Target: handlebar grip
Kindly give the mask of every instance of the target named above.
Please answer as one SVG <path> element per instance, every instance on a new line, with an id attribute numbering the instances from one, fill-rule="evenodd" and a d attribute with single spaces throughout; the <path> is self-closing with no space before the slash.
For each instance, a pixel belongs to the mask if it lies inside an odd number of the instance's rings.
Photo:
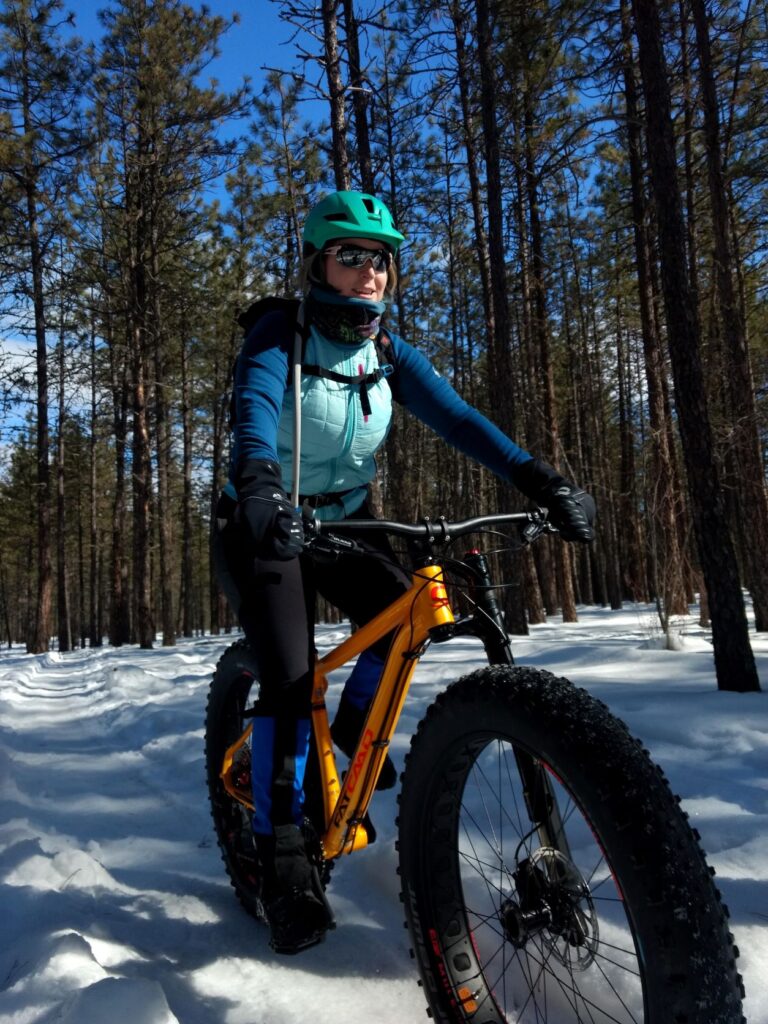
<path id="1" fill-rule="evenodd" d="M 597 511 L 596 503 L 592 495 L 585 491 L 583 491 L 579 496 L 579 500 L 586 513 L 590 523 L 594 523 Z"/>

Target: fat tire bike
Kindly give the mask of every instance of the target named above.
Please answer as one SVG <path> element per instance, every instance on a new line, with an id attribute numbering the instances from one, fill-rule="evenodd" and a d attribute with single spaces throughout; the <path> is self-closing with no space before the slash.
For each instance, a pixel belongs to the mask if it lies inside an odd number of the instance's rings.
<path id="1" fill-rule="evenodd" d="M 619 719 L 587 692 L 544 670 L 515 665 L 487 556 L 476 549 L 458 558 L 451 547 L 459 537 L 513 528 L 521 546 L 552 530 L 543 512 L 497 514 L 453 523 L 442 519 L 414 524 L 366 520 L 307 524 L 307 547 L 317 558 L 355 553 L 348 531 L 381 530 L 407 541 L 414 569 L 410 591 L 316 662 L 312 718 L 321 791 L 306 827 L 310 849 L 326 885 L 334 860 L 366 846 L 371 839 L 367 810 L 418 659 L 430 645 L 464 635 L 479 638 L 490 664 L 450 684 L 429 707 L 413 738 L 401 780 L 398 825 L 399 872 L 405 916 L 430 1016 L 444 1024 L 743 1024 L 742 987 L 726 911 L 695 833 L 660 769 Z M 228 875 L 245 910 L 262 917 L 259 871 L 251 841 L 250 732 L 248 710 L 258 694 L 258 666 L 249 645 L 242 640 L 226 650 L 217 665 L 209 693 L 206 726 L 207 777 L 215 829 Z M 326 676 L 394 629 L 393 639 L 380 682 L 348 771 L 339 778 L 325 707 Z M 461 613 L 456 615 L 447 591 L 460 592 Z"/>

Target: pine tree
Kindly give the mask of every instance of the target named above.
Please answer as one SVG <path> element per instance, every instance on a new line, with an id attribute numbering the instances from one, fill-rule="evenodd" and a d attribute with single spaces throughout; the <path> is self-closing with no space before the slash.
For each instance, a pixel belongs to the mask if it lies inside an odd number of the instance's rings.
<path id="1" fill-rule="evenodd" d="M 644 152 L 634 56 L 631 43 L 629 9 L 625 2 L 622 10 L 623 80 L 626 109 L 626 141 L 630 175 L 631 204 L 639 306 L 645 363 L 652 448 L 652 470 L 649 506 L 653 520 L 652 527 L 654 543 L 657 589 L 662 601 L 662 614 L 667 624 L 670 616 L 686 614 L 687 608 L 677 524 L 677 482 L 667 426 L 671 412 L 666 398 L 664 356 L 658 321 L 654 314 L 654 292 L 652 258 L 652 243 L 649 232 L 651 217 L 645 185 Z"/>
<path id="2" fill-rule="evenodd" d="M 36 438 L 37 604 L 27 640 L 28 651 L 38 653 L 47 650 L 53 630 L 53 576 L 51 546 L 52 489 L 51 485 L 47 327 L 49 297 L 46 274 L 61 227 L 62 196 L 71 188 L 75 162 L 87 143 L 78 120 L 77 99 L 83 83 L 83 66 L 77 41 L 65 45 L 60 34 L 62 0 L 8 0 L 0 18 L 0 113 L 5 131 L 0 157 L 2 162 L 5 250 L 5 269 L 23 303 L 24 329 L 34 336 L 36 351 Z"/>
<path id="3" fill-rule="evenodd" d="M 737 270 L 731 235 L 728 197 L 724 169 L 724 157 L 718 100 L 707 12 L 704 0 L 690 0 L 696 35 L 703 114 L 706 158 L 715 255 L 714 266 L 730 402 L 732 430 L 731 460 L 734 465 L 733 480 L 740 500 L 735 527 L 741 542 L 744 571 L 753 599 L 757 630 L 768 630 L 768 503 L 747 334 L 737 288 Z"/>
<path id="4" fill-rule="evenodd" d="M 691 295 L 686 263 L 685 233 L 677 171 L 670 94 L 658 6 L 654 0 L 634 0 L 633 12 L 645 101 L 650 162 L 658 222 L 664 300 L 678 414 L 689 485 L 696 538 L 711 609 L 715 663 L 719 689 L 745 691 L 760 690 L 753 654 L 751 650 L 735 555 L 724 511 L 724 502 L 717 469 L 702 370 L 699 325 Z"/>
<path id="5" fill-rule="evenodd" d="M 202 185 L 223 173 L 234 146 L 216 138 L 216 126 L 243 109 L 244 93 L 221 94 L 214 85 L 203 88 L 196 81 L 215 53 L 216 41 L 227 26 L 224 19 L 197 12 L 177 0 L 122 0 L 101 15 L 106 30 L 95 91 L 97 117 L 105 132 L 102 144 L 111 159 L 121 217 L 113 247 L 121 252 L 125 274 L 128 338 L 131 355 L 133 524 L 133 598 L 137 639 L 144 648 L 152 645 L 154 633 L 152 598 L 151 533 L 152 502 L 151 367 L 165 373 L 164 348 L 168 344 L 163 297 L 166 269 L 176 248 L 200 226 L 195 212 Z M 167 502 L 168 449 L 162 436 L 157 438 L 162 507 L 159 523 L 162 559 L 172 558 L 171 512 Z M 162 608 L 164 643 L 173 643 L 175 616 L 168 584 L 172 574 L 171 564 L 163 564 Z M 162 435 L 166 413 L 162 397 L 154 401 Z M 157 380 L 158 394 L 165 381 Z"/>

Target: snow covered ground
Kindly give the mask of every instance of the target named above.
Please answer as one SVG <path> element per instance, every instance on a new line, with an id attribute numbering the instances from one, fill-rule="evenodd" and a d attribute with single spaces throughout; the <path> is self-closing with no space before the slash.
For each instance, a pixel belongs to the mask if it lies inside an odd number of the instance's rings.
<path id="1" fill-rule="evenodd" d="M 398 900 L 394 838 L 395 797 L 391 792 L 377 795 L 372 814 L 380 834 L 376 845 L 338 864 L 329 892 L 339 925 L 324 944 L 295 958 L 279 958 L 269 950 L 266 931 L 241 911 L 223 873 L 206 804 L 203 763 L 203 716 L 209 677 L 217 659 L 232 638 L 208 637 L 153 651 L 125 648 L 30 656 L 17 649 L 0 653 L 0 1021 L 18 1024 L 292 1024 L 307 1020 L 317 1024 L 419 1024 L 427 1020 Z M 768 639 L 753 637 L 765 693 L 752 695 L 720 694 L 715 687 L 711 647 L 693 618 L 682 623 L 679 651 L 662 650 L 652 608 L 629 607 L 622 611 L 584 610 L 575 626 L 554 619 L 514 643 L 517 661 L 551 669 L 597 694 L 644 740 L 693 818 L 730 909 L 747 991 L 746 1013 L 749 1024 L 768 1024 Z M 393 752 L 400 766 L 416 723 L 434 694 L 455 677 L 481 664 L 479 648 L 467 640 L 433 648 L 422 662 Z M 321 648 L 341 637 L 338 628 L 320 630 Z M 344 678 L 342 671 L 331 678 L 330 704 L 336 700 Z"/>

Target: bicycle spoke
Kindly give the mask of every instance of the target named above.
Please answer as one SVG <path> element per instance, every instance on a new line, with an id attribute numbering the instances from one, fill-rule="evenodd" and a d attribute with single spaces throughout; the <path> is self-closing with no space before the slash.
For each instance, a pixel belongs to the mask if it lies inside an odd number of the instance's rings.
<path id="1" fill-rule="evenodd" d="M 577 803 L 563 790 L 562 785 L 550 771 L 564 835 L 575 829 L 564 849 L 573 848 L 589 868 L 580 872 L 573 868 L 558 867 L 564 855 L 554 852 L 546 856 L 536 844 L 535 823 L 528 823 L 527 804 L 524 800 L 513 746 L 496 741 L 474 763 L 460 798 L 455 799 L 462 840 L 456 851 L 464 878 L 464 902 L 474 940 L 481 951 L 481 970 L 489 990 L 483 1000 L 491 998 L 492 991 L 505 1009 L 515 1002 L 512 1020 L 535 1024 L 559 1019 L 554 1003 L 560 1001 L 574 1024 L 636 1024 L 637 1019 L 611 974 L 640 980 L 640 972 L 620 896 L 608 888 L 615 885 L 592 831 L 583 822 Z M 571 947 L 566 936 L 549 931 L 550 926 L 516 950 L 509 942 L 501 912 L 502 904 L 518 890 L 513 876 L 522 858 L 536 855 L 545 858 L 537 862 L 572 909 L 573 926 L 584 936 L 591 937 L 597 905 L 618 915 L 629 942 L 614 942 L 610 935 L 601 936 L 596 949 Z M 482 907 L 466 888 L 473 878 L 488 905 Z M 508 863 L 505 853 L 515 854 L 515 861 Z M 583 960 L 590 964 L 585 975 Z"/>

